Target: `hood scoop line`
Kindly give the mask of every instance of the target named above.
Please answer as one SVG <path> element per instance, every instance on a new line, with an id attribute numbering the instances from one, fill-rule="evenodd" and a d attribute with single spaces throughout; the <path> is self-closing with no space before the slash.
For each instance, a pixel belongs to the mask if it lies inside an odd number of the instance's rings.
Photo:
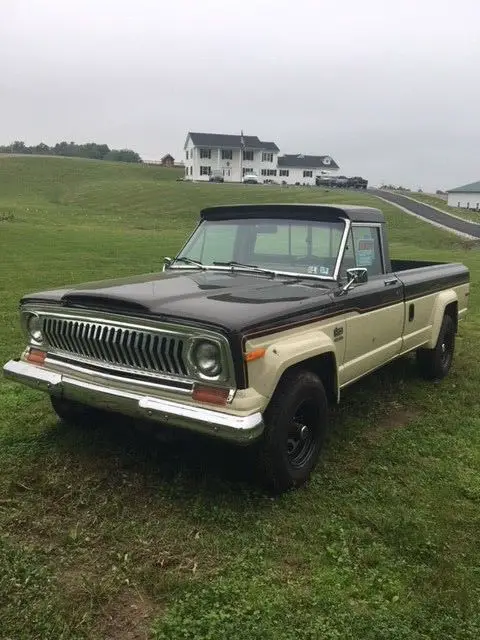
<path id="1" fill-rule="evenodd" d="M 90 293 L 70 293 L 63 296 L 61 300 L 63 306 L 84 308 L 115 312 L 148 312 L 148 308 L 140 303 L 125 299 L 101 295 L 97 295 Z"/>

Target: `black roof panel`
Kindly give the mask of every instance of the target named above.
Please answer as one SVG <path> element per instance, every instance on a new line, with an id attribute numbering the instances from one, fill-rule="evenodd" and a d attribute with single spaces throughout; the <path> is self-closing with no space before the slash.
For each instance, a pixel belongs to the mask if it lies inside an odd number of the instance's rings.
<path id="1" fill-rule="evenodd" d="M 370 207 L 352 205 L 310 204 L 259 203 L 259 204 L 224 205 L 205 208 L 200 212 L 201 218 L 211 220 L 219 219 L 248 218 L 294 218 L 314 220 L 346 218 L 354 222 L 364 222 L 381 223 L 385 222 L 383 213 L 378 209 Z"/>

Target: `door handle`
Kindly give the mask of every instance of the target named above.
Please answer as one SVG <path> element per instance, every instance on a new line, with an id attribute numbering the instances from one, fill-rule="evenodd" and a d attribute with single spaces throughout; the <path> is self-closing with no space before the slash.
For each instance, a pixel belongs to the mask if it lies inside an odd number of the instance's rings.
<path id="1" fill-rule="evenodd" d="M 385 287 L 386 286 L 390 286 L 398 283 L 398 279 L 396 278 L 390 278 L 392 279 L 388 279 L 384 280 Z"/>

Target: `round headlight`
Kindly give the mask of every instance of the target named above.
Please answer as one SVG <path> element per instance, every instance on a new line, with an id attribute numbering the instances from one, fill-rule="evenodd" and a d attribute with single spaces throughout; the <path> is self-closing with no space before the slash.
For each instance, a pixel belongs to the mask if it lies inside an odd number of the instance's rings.
<path id="1" fill-rule="evenodd" d="M 200 373 L 206 376 L 214 377 L 220 374 L 222 369 L 221 356 L 219 347 L 216 343 L 208 341 L 201 341 L 194 346 L 193 353 L 193 361 Z"/>
<path id="2" fill-rule="evenodd" d="M 42 322 L 39 316 L 35 314 L 32 314 L 27 317 L 26 326 L 27 330 L 31 337 L 37 342 L 43 342 Z"/>

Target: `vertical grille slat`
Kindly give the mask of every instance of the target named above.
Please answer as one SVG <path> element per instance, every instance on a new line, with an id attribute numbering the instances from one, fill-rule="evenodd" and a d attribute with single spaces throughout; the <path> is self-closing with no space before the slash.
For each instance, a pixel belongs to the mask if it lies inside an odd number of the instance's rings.
<path id="1" fill-rule="evenodd" d="M 165 338 L 163 341 L 164 353 L 167 364 L 171 373 L 173 373 L 174 369 L 170 355 L 170 348 L 171 342 L 169 338 Z"/>
<path id="2" fill-rule="evenodd" d="M 187 377 L 188 373 L 185 357 L 185 343 L 183 337 L 147 329 L 116 326 L 107 322 L 89 321 L 72 318 L 45 316 L 44 321 L 44 331 L 48 344 L 55 350 L 87 359 L 123 367 Z"/>

